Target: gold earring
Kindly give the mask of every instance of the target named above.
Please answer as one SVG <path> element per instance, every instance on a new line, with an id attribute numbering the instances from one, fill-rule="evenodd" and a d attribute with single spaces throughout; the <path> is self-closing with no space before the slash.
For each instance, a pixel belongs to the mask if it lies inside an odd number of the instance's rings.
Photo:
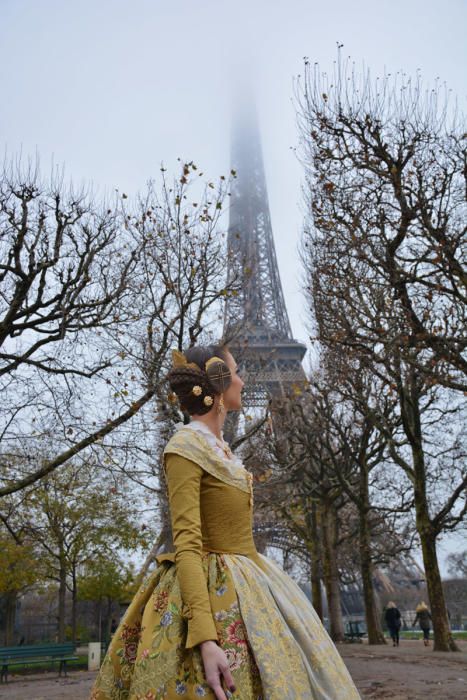
<path id="1" fill-rule="evenodd" d="M 223 394 L 221 394 L 217 408 L 217 413 L 220 414 L 225 412 L 225 407 L 223 398 Z"/>

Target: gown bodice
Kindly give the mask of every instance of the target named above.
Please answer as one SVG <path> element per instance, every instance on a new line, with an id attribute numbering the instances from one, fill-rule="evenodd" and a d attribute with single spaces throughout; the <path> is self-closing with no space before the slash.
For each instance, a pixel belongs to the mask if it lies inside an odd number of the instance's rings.
<path id="1" fill-rule="evenodd" d="M 257 553 L 253 537 L 252 525 L 253 517 L 253 509 L 249 502 L 250 496 L 234 486 L 228 485 L 210 474 L 204 474 L 202 480 L 200 506 L 203 551 L 241 554 L 254 557 Z"/>
<path id="2" fill-rule="evenodd" d="M 174 470 L 173 465 L 178 463 L 180 471 L 180 458 L 195 464 L 201 469 L 199 488 L 199 512 L 202 552 L 209 552 L 240 554 L 251 557 L 259 564 L 259 559 L 253 536 L 253 500 L 252 475 L 243 465 L 237 457 L 226 458 L 217 447 L 215 437 L 202 423 L 194 422 L 178 429 L 167 445 L 164 451 L 164 463 L 166 478 L 168 468 Z M 194 470 L 184 462 L 188 482 L 181 487 L 185 491 L 190 490 L 188 473 Z M 158 555 L 158 561 L 175 558 L 175 552 Z M 176 504 L 171 503 L 171 515 L 173 520 L 177 520 Z M 190 478 L 191 487 L 196 489 L 197 483 L 196 479 Z"/>

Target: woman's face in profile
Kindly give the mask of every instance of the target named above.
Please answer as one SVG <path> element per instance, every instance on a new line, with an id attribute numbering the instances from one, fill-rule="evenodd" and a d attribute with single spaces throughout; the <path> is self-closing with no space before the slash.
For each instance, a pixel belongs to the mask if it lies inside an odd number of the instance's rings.
<path id="1" fill-rule="evenodd" d="M 225 408 L 227 410 L 239 410 L 241 407 L 241 392 L 244 386 L 244 383 L 238 373 L 238 365 L 229 351 L 226 355 L 226 363 L 231 371 L 232 381 L 228 389 L 224 392 L 223 396 Z"/>

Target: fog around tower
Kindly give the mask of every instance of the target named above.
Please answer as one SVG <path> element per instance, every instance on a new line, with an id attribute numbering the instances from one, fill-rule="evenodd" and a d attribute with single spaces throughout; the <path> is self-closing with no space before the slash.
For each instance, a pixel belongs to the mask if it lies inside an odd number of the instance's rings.
<path id="1" fill-rule="evenodd" d="M 292 99 L 294 77 L 302 71 L 304 55 L 321 64 L 323 70 L 332 70 L 337 41 L 344 44 L 344 54 L 366 64 L 375 75 L 384 70 L 414 72 L 419 68 L 428 83 L 439 76 L 465 104 L 466 91 L 462 72 L 466 57 L 464 35 L 466 5 L 460 0 L 451 0 L 449 9 L 434 0 L 382 1 L 376 5 L 368 0 L 349 5 L 341 0 L 328 4 L 303 0 L 239 2 L 216 1 L 167 3 L 161 0 L 104 0 L 61 3 L 55 0 L 3 0 L 0 4 L 0 66 L 3 95 L 0 123 L 0 150 L 11 155 L 21 150 L 24 156 L 39 154 L 43 170 L 48 171 L 52 161 L 63 166 L 76 183 L 92 181 L 101 190 L 121 189 L 131 195 L 143 187 L 148 178 L 156 176 L 161 162 L 175 171 L 177 157 L 196 160 L 211 177 L 228 172 L 230 152 L 230 120 L 239 96 L 253 93 L 257 105 L 275 243 L 285 295 L 294 335 L 304 341 L 307 337 L 296 250 L 302 223 L 300 184 L 302 173 L 293 149 L 298 143 Z"/>

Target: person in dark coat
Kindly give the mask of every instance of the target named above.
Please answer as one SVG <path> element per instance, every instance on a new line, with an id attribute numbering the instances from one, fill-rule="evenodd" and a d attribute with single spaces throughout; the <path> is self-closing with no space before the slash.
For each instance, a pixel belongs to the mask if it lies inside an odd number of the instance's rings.
<path id="1" fill-rule="evenodd" d="M 391 637 L 393 641 L 393 646 L 399 646 L 399 632 L 401 625 L 401 617 L 400 612 L 394 602 L 390 601 L 387 605 L 384 616 L 387 627 Z"/>
<path id="2" fill-rule="evenodd" d="M 431 615 L 429 610 L 426 604 L 422 600 L 416 608 L 416 616 L 412 626 L 415 626 L 418 620 L 421 629 L 423 633 L 423 640 L 425 646 L 429 646 L 429 642 Z"/>

